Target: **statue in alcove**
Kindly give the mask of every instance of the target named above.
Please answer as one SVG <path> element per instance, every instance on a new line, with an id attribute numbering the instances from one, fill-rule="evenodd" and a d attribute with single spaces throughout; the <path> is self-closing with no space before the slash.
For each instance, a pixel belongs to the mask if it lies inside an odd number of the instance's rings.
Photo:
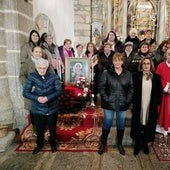
<path id="1" fill-rule="evenodd" d="M 99 31 L 96 27 L 93 33 L 92 42 L 96 45 L 94 46 L 99 47 L 100 46 L 101 36 Z"/>

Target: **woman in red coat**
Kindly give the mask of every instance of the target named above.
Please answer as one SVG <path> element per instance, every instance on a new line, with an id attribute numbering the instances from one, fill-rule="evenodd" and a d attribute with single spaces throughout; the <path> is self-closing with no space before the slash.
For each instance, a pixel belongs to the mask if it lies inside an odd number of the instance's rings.
<path id="1" fill-rule="evenodd" d="M 166 136 L 169 132 L 170 134 L 170 47 L 166 52 L 166 61 L 163 62 L 158 65 L 156 72 L 157 73 L 161 76 L 161 79 L 163 91 L 164 92 L 163 95 L 161 104 L 159 110 L 159 116 L 158 125 L 156 131 L 162 133 Z"/>

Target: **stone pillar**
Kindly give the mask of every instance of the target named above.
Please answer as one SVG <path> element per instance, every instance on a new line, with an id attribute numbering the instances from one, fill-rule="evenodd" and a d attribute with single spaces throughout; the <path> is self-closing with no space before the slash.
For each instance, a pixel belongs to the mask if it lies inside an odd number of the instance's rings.
<path id="1" fill-rule="evenodd" d="M 22 87 L 19 81 L 20 61 L 20 49 L 23 44 L 28 40 L 29 32 L 34 29 L 33 20 L 33 11 L 32 4 L 31 0 L 27 2 L 23 0 L 0 0 L 1 4 L 3 19 L 3 23 L 1 23 L 3 28 L 1 37 L 4 37 L 2 41 L 3 45 L 0 54 L 3 58 L 1 60 L 2 65 L 0 68 L 1 69 L 0 73 L 3 74 L 0 80 L 0 88 L 4 90 L 0 90 L 0 96 L 2 95 L 0 102 L 2 103 L 0 109 L 0 119 L 4 123 L 14 123 L 14 128 L 19 128 L 20 130 L 26 125 L 27 121 L 25 111 L 23 107 Z"/>
<path id="2" fill-rule="evenodd" d="M 123 23 L 122 28 L 122 35 L 121 35 L 123 38 L 123 42 L 127 36 L 127 10 L 128 6 L 127 2 L 128 4 L 127 0 L 124 0 L 123 3 L 123 21 L 122 25 Z"/>
<path id="3" fill-rule="evenodd" d="M 162 42 L 163 41 L 165 37 L 165 33 L 166 19 L 166 11 L 167 13 L 166 8 L 166 0 L 161 0 L 160 2 L 159 0 L 159 5 L 157 6 L 160 6 L 159 19 L 159 25 L 158 23 L 159 27 L 158 40 L 157 39 L 158 43 L 158 44 Z"/>
<path id="4" fill-rule="evenodd" d="M 75 0 L 74 3 L 74 32 L 75 38 L 74 42 L 75 46 L 79 43 L 81 43 L 84 47 L 84 48 L 86 47 L 86 43 L 90 41 L 91 22 L 90 13 L 91 12 L 90 9 L 90 0 L 85 0 L 87 1 L 81 0 Z"/>
<path id="5" fill-rule="evenodd" d="M 92 32 L 92 26 L 91 24 L 95 22 L 103 24 L 103 1 L 101 0 L 85 0 L 87 1 L 81 0 L 74 0 L 74 31 L 75 39 L 74 44 L 76 45 L 79 43 L 83 44 L 85 49 L 87 42 L 89 42 L 92 36 L 91 34 Z"/>
<path id="6" fill-rule="evenodd" d="M 5 27 L 5 2 L 7 1 L 0 0 L 0 18 L 1 16 L 0 25 L 0 68 L 0 111 L 0 129 L 1 133 L 0 140 L 0 152 L 3 152 L 12 142 L 15 136 L 15 133 L 11 131 L 13 127 L 14 119 L 14 115 L 12 102 L 9 91 L 8 73 L 7 66 L 8 61 L 7 56 L 7 43 Z M 5 132 L 4 134 L 4 129 L 2 128 L 5 128 Z"/>
<path id="7" fill-rule="evenodd" d="M 6 1 L 1 0 L 0 3 L 1 12 L 0 13 L 1 17 L 0 28 L 1 26 L 0 33 L 0 71 L 0 109 L 0 125 L 9 125 L 11 126 L 14 122 L 14 116 L 13 107 L 9 91 L 8 72 L 7 65 L 8 61 L 7 56 L 7 43 L 5 26 L 5 5 Z"/>
<path id="8" fill-rule="evenodd" d="M 108 19 L 107 28 L 107 34 L 110 30 L 111 32 L 111 27 L 112 23 L 111 25 L 112 17 L 112 0 L 108 0 L 108 4 L 107 2 L 108 8 L 108 14 L 107 21 Z"/>

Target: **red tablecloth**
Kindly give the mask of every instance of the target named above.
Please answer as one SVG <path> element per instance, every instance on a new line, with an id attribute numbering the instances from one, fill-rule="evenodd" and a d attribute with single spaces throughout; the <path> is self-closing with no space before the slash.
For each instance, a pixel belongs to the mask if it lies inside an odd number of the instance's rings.
<path id="1" fill-rule="evenodd" d="M 70 92 L 71 91 L 75 96 L 79 96 L 78 95 L 80 92 L 82 95 L 83 89 L 77 88 L 75 86 L 67 85 L 66 84 L 65 88 L 66 93 L 67 91 Z"/>

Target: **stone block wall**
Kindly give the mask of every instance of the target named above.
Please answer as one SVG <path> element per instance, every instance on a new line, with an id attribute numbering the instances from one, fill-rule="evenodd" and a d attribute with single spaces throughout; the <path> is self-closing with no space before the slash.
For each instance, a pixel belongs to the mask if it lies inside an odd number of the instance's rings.
<path id="1" fill-rule="evenodd" d="M 21 45 L 28 41 L 29 32 L 33 29 L 34 25 L 33 20 L 33 10 L 31 1 L 27 2 L 23 0 L 0 0 L 0 29 L 0 37 L 1 35 L 0 44 L 0 88 L 2 89 L 0 92 L 0 124 L 8 124 L 13 123 L 13 128 L 17 127 L 22 128 L 26 123 L 26 118 L 25 111 L 23 107 L 22 88 L 19 81 L 20 59 L 20 51 Z"/>
<path id="2" fill-rule="evenodd" d="M 83 45 L 85 49 L 86 43 L 90 41 L 90 25 L 91 21 L 90 16 L 91 15 L 90 8 L 90 0 L 82 1 L 84 0 L 75 0 L 74 3 L 74 36 L 75 34 L 74 44 L 75 46 L 80 43 L 83 44 Z"/>
<path id="3" fill-rule="evenodd" d="M 75 0 L 74 3 L 74 33 L 75 37 L 74 44 L 75 46 L 79 43 L 83 44 L 84 48 L 85 49 L 88 42 L 92 40 L 92 29 L 91 24 L 94 22 L 101 22 L 102 24 L 103 18 L 103 1 L 101 0 L 89 0 L 85 1 L 81 0 Z"/>

